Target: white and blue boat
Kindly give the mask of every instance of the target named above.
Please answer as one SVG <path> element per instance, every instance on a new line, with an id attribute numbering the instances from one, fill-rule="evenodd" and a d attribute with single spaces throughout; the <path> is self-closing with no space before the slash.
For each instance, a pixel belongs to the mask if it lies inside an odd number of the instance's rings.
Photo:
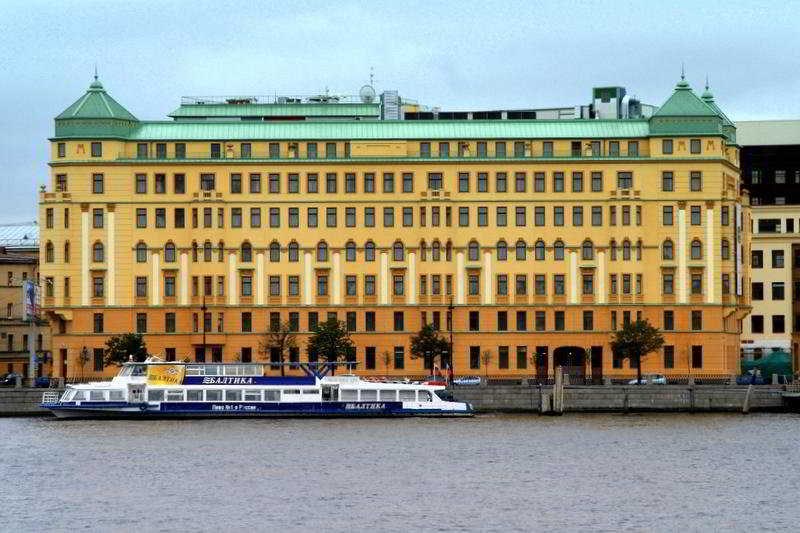
<path id="1" fill-rule="evenodd" d="M 45 393 L 41 405 L 61 418 L 110 418 L 269 417 L 398 417 L 421 416 L 471 416 L 474 411 L 469 403 L 454 401 L 444 385 L 425 382 L 382 382 L 365 380 L 355 375 L 327 375 L 336 365 L 327 363 L 293 363 L 291 368 L 302 370 L 302 375 L 284 376 L 267 376 L 264 371 L 276 365 L 249 363 L 192 363 L 166 362 L 152 357 L 143 362 L 124 363 L 118 375 L 110 381 L 70 385 L 60 397 L 54 392 Z"/>

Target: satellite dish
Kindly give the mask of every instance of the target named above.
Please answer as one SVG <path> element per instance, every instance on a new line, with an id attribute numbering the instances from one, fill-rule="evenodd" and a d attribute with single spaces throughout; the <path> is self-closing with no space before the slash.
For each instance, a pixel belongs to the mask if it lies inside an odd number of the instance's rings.
<path id="1" fill-rule="evenodd" d="M 368 104 L 373 102 L 376 96 L 376 93 L 374 89 L 371 85 L 363 85 L 359 92 L 359 95 L 362 102 Z"/>

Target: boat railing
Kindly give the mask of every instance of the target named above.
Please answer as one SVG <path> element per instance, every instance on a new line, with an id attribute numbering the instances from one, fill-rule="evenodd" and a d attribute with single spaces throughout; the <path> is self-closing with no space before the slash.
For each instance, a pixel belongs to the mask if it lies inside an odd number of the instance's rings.
<path id="1" fill-rule="evenodd" d="M 42 398 L 42 404 L 58 404 L 60 397 L 60 393 L 55 391 L 48 391 L 43 393 Z"/>

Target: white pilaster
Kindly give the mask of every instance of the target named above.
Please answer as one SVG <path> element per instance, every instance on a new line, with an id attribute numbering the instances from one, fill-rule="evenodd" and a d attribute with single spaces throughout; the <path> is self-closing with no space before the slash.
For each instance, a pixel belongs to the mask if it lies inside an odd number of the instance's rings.
<path id="1" fill-rule="evenodd" d="M 313 281 L 312 276 L 312 254 L 309 252 L 303 252 L 303 289 L 302 300 L 304 305 L 312 305 L 312 286 Z"/>
<path id="2" fill-rule="evenodd" d="M 408 255 L 408 279 L 407 283 L 408 291 L 407 290 L 409 304 L 413 305 L 417 303 L 417 291 L 416 258 L 416 253 L 411 251 Z"/>
<path id="3" fill-rule="evenodd" d="M 380 295 L 379 305 L 387 305 L 389 302 L 389 275 L 388 252 L 380 252 L 380 274 L 379 278 L 380 286 Z"/>
<path id="4" fill-rule="evenodd" d="M 714 216 L 715 210 L 709 207 L 706 211 L 706 233 L 705 237 L 706 241 L 706 258 L 705 262 L 706 266 L 706 303 L 713 303 L 715 300 L 715 289 L 717 277 L 715 274 L 715 259 L 717 248 L 715 241 L 714 223 L 715 221 Z"/>
<path id="5" fill-rule="evenodd" d="M 90 301 L 90 292 L 91 282 L 89 270 L 90 253 L 89 232 L 90 215 L 89 211 L 82 211 L 81 214 L 81 305 L 88 306 Z"/>
<path id="6" fill-rule="evenodd" d="M 188 259 L 188 255 L 185 251 L 180 253 L 179 274 L 179 299 L 180 305 L 189 305 L 189 292 Z"/>
<path id="7" fill-rule="evenodd" d="M 161 285 L 160 283 L 161 279 L 160 270 L 160 257 L 158 253 L 152 252 L 150 255 L 150 260 L 152 267 L 151 285 L 150 289 L 151 299 L 151 305 L 156 306 L 160 305 L 160 289 Z"/>
<path id="8" fill-rule="evenodd" d="M 577 251 L 569 251 L 570 272 L 569 277 L 569 302 L 572 304 L 578 304 L 578 268 Z"/>
<path id="9" fill-rule="evenodd" d="M 332 253 L 332 258 L 331 287 L 332 303 L 335 305 L 342 305 L 341 276 L 341 255 L 339 251 Z"/>
<path id="10" fill-rule="evenodd" d="M 607 300 L 607 293 L 605 281 L 606 281 L 606 255 L 605 251 L 597 251 L 597 256 L 598 289 L 598 298 L 597 300 L 599 304 L 605 304 Z"/>
<path id="11" fill-rule="evenodd" d="M 456 253 L 456 271 L 455 290 L 456 304 L 461 305 L 465 304 L 465 261 L 463 252 L 460 251 Z"/>
<path id="12" fill-rule="evenodd" d="M 265 301 L 265 276 L 264 265 L 265 259 L 263 253 L 256 253 L 256 281 L 255 285 L 256 295 L 256 305 L 264 305 Z"/>
<path id="13" fill-rule="evenodd" d="M 106 229 L 107 227 L 106 237 L 107 243 L 106 247 L 107 251 L 106 264 L 107 262 L 107 285 L 106 289 L 107 301 L 107 305 L 111 306 L 115 305 L 116 271 L 115 231 L 115 212 L 109 210 L 107 214 Z"/>
<path id="14" fill-rule="evenodd" d="M 679 303 L 687 303 L 687 296 L 688 292 L 687 287 L 687 237 L 686 214 L 685 208 L 679 208 L 677 216 L 678 230 L 677 256 L 678 266 L 677 279 L 678 299 Z"/>
<path id="15" fill-rule="evenodd" d="M 491 305 L 494 301 L 494 294 L 492 288 L 493 275 L 492 268 L 492 253 L 486 250 L 483 255 L 483 270 L 482 274 L 483 278 L 483 288 L 482 303 L 486 305 Z"/>
<path id="16" fill-rule="evenodd" d="M 238 305 L 238 279 L 236 266 L 237 262 L 237 257 L 235 252 L 228 254 L 228 305 Z"/>

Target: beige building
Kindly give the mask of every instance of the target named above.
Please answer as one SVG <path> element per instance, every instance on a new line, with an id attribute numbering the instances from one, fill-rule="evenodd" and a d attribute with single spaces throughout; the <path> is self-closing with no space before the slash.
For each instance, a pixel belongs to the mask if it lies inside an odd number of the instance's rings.
<path id="1" fill-rule="evenodd" d="M 0 310 L 0 374 L 16 372 L 28 377 L 30 356 L 29 352 L 32 342 L 38 358 L 37 375 L 47 375 L 51 372 L 50 333 L 49 326 L 43 322 L 32 323 L 23 319 L 23 282 L 28 279 L 38 280 L 39 276 L 38 262 L 39 240 L 38 224 L 34 223 L 8 224 L 0 225 Z"/>

